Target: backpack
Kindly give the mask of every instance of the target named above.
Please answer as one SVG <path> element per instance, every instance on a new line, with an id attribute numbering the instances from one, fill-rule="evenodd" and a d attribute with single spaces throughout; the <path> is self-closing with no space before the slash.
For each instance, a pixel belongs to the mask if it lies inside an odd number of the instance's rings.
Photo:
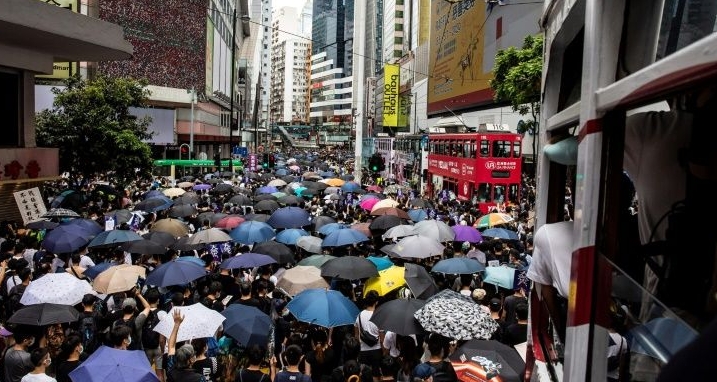
<path id="1" fill-rule="evenodd" d="M 23 307 L 23 304 L 19 303 L 27 286 L 22 284 L 18 284 L 11 289 L 9 293 L 7 303 L 8 315 L 11 315 L 18 310 Z"/>
<path id="2" fill-rule="evenodd" d="M 129 320 L 125 320 L 122 316 L 114 321 L 111 327 L 113 329 L 117 327 L 122 325 L 127 326 L 130 330 L 131 343 L 128 348 L 128 350 L 139 350 L 140 348 L 137 337 L 136 330 L 135 322 L 136 316 L 132 316 Z"/>
<path id="3" fill-rule="evenodd" d="M 159 347 L 159 340 L 160 334 L 152 329 L 160 322 L 156 308 L 155 310 L 150 310 L 144 323 L 142 327 L 141 334 L 141 341 L 144 349 L 155 349 Z"/>
<path id="4" fill-rule="evenodd" d="M 96 350 L 97 344 L 97 332 L 98 330 L 94 314 L 86 314 L 80 321 L 80 326 L 79 328 L 81 336 L 83 347 L 86 353 L 90 354 Z"/>

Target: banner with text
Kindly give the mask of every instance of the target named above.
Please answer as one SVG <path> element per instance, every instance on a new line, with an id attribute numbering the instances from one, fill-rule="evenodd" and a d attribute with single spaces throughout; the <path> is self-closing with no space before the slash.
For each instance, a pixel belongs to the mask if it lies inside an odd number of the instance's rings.
<path id="1" fill-rule="evenodd" d="M 383 107 L 383 127 L 398 127 L 399 104 L 400 71 L 400 66 L 393 64 L 388 64 L 384 66 L 384 84 Z"/>
<path id="2" fill-rule="evenodd" d="M 39 220 L 47 211 L 42 196 L 38 187 L 34 187 L 26 190 L 14 192 L 13 194 L 17 205 L 23 220 L 23 224 L 25 225 L 29 222 Z"/>

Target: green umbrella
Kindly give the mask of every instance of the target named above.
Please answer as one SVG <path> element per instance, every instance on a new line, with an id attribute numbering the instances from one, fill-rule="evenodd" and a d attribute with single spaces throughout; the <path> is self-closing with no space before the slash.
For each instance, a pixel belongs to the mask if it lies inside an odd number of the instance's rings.
<path id="1" fill-rule="evenodd" d="M 319 268 L 326 262 L 335 258 L 335 256 L 327 255 L 322 255 L 316 254 L 303 259 L 296 265 L 309 266 L 313 266 Z"/>

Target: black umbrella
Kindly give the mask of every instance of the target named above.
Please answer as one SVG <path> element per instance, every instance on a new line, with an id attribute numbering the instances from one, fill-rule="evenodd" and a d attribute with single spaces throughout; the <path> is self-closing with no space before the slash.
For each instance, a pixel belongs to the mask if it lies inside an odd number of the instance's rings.
<path id="1" fill-rule="evenodd" d="M 153 231 L 155 232 L 150 232 L 143 235 L 142 236 L 144 239 L 152 241 L 158 244 L 163 246 L 168 247 L 175 243 L 178 240 L 171 234 L 166 232 L 158 231 Z"/>
<path id="2" fill-rule="evenodd" d="M 134 209 L 138 211 L 153 212 L 168 208 L 174 203 L 172 201 L 168 202 L 166 199 L 157 197 L 158 198 L 150 197 L 140 202 L 135 205 Z"/>
<path id="3" fill-rule="evenodd" d="M 291 175 L 287 175 L 280 178 L 281 179 L 285 181 L 285 182 L 290 183 L 295 182 L 297 179 L 297 177 Z"/>
<path id="4" fill-rule="evenodd" d="M 174 205 L 169 211 L 169 217 L 179 218 L 188 217 L 193 215 L 197 213 L 197 209 L 193 205 L 189 204 L 183 204 L 179 205 Z"/>
<path id="5" fill-rule="evenodd" d="M 35 326 L 42 326 L 60 323 L 76 322 L 79 317 L 79 311 L 73 306 L 48 303 L 42 303 L 40 304 L 30 305 L 22 308 L 17 311 L 8 319 L 7 323 L 28 325 Z"/>
<path id="6" fill-rule="evenodd" d="M 244 194 L 240 193 L 231 197 L 228 202 L 235 205 L 242 206 L 249 206 L 253 205 L 253 201 L 247 196 Z"/>
<path id="7" fill-rule="evenodd" d="M 249 221 L 257 221 L 266 223 L 270 218 L 270 215 L 266 214 L 256 213 L 249 213 L 244 216 L 245 219 Z"/>
<path id="8" fill-rule="evenodd" d="M 188 192 L 174 199 L 173 200 L 175 206 L 178 205 L 186 205 L 197 204 L 200 202 L 200 198 L 196 193 L 192 192 Z"/>
<path id="9" fill-rule="evenodd" d="M 120 224 L 129 222 L 132 219 L 133 215 L 132 211 L 130 211 L 126 209 L 119 209 L 121 210 L 117 210 L 106 213 L 105 215 L 114 219 L 116 225 L 120 225 Z"/>
<path id="10" fill-rule="evenodd" d="M 377 217 L 373 219 L 369 226 L 370 230 L 386 230 L 401 224 L 402 220 L 398 216 L 390 215 L 383 215 Z"/>
<path id="11" fill-rule="evenodd" d="M 467 342 L 454 351 L 450 357 L 451 361 L 458 362 L 465 362 L 462 360 L 468 360 L 468 362 L 479 364 L 488 374 L 492 373 L 502 381 L 511 382 L 518 382 L 523 381 L 523 377 L 525 370 L 525 363 L 520 355 L 515 348 L 506 345 L 496 340 L 480 340 L 474 339 Z"/>
<path id="12" fill-rule="evenodd" d="M 439 290 L 433 278 L 423 266 L 410 263 L 407 263 L 403 266 L 405 267 L 404 276 L 406 283 L 414 296 L 419 299 L 426 299 L 436 294 Z"/>
<path id="13" fill-rule="evenodd" d="M 39 221 L 28 222 L 30 223 L 26 224 L 26 228 L 36 230 L 50 230 L 58 227 L 59 223 L 54 222 L 46 220 L 37 220 Z"/>
<path id="14" fill-rule="evenodd" d="M 356 256 L 345 256 L 330 260 L 323 264 L 321 268 L 321 276 L 352 280 L 373 277 L 378 275 L 378 271 L 375 264 L 365 258 Z"/>
<path id="15" fill-rule="evenodd" d="M 187 251 L 198 250 L 204 248 L 206 244 L 190 244 L 186 242 L 192 237 L 186 236 L 178 239 L 175 243 L 170 246 L 170 248 L 181 251 Z"/>
<path id="16" fill-rule="evenodd" d="M 134 253 L 151 255 L 152 254 L 163 254 L 167 252 L 167 247 L 150 240 L 144 239 L 142 240 L 128 242 L 122 245 L 122 249 L 127 252 Z"/>
<path id="17" fill-rule="evenodd" d="M 190 175 L 186 175 L 188 176 L 184 176 L 179 179 L 181 181 L 186 181 L 191 182 L 195 180 L 195 177 Z"/>
<path id="18" fill-rule="evenodd" d="M 223 183 L 223 180 L 218 178 L 213 178 L 206 180 L 205 183 L 214 185 L 215 184 Z"/>
<path id="19" fill-rule="evenodd" d="M 254 210 L 257 211 L 267 211 L 271 213 L 272 213 L 280 208 L 280 206 L 278 202 L 273 200 L 261 200 L 254 205 Z"/>
<path id="20" fill-rule="evenodd" d="M 425 301 L 418 299 L 396 299 L 383 303 L 377 307 L 370 320 L 380 329 L 394 332 L 400 335 L 408 335 L 421 333 L 423 329 L 414 317 L 414 313 L 419 309 L 425 305 Z"/>
<path id="21" fill-rule="evenodd" d="M 410 201 L 410 205 L 413 207 L 422 208 L 427 208 L 432 206 L 430 202 L 424 199 L 419 198 L 415 198 Z"/>
<path id="22" fill-rule="evenodd" d="M 257 253 L 268 255 L 281 264 L 288 263 L 295 263 L 294 255 L 293 251 L 289 247 L 284 244 L 273 241 L 267 241 L 255 245 L 252 250 L 252 252 Z"/>
<path id="23" fill-rule="evenodd" d="M 276 201 L 277 199 L 276 197 L 270 194 L 261 194 L 260 195 L 256 195 L 253 199 L 258 202 L 258 201 L 267 200 L 271 200 Z"/>
<path id="24" fill-rule="evenodd" d="M 211 191 L 216 194 L 223 194 L 227 193 L 234 192 L 233 187 L 232 185 L 224 183 L 220 184 L 217 184 Z"/>
<path id="25" fill-rule="evenodd" d="M 327 188 L 329 186 L 325 183 L 318 182 L 312 181 L 304 181 L 300 183 L 305 187 L 310 188 L 311 188 L 315 190 L 323 190 Z"/>
<path id="26" fill-rule="evenodd" d="M 218 222 L 218 221 L 227 216 L 227 214 L 223 213 L 208 212 L 204 212 L 199 214 L 197 218 L 201 225 L 202 224 L 203 224 L 205 220 L 208 220 L 212 226 Z"/>
<path id="27" fill-rule="evenodd" d="M 298 197 L 294 195 L 288 195 L 278 198 L 278 202 L 284 205 L 296 205 L 296 206 L 300 205 L 303 201 L 303 199 Z"/>

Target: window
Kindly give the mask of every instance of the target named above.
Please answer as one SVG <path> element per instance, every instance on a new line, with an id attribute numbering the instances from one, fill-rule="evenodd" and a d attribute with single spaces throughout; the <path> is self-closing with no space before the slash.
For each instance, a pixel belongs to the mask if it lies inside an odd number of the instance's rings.
<path id="1" fill-rule="evenodd" d="M 483 157 L 488 157 L 490 153 L 489 151 L 490 149 L 488 140 L 481 140 L 480 143 L 480 156 Z"/>
<path id="2" fill-rule="evenodd" d="M 511 156 L 511 142 L 503 140 L 497 140 L 493 142 L 492 156 L 495 157 L 506 157 L 506 158 Z"/>
<path id="3" fill-rule="evenodd" d="M 520 158 L 521 156 L 521 151 L 522 147 L 521 146 L 521 142 L 513 142 L 513 157 L 516 158 Z"/>

